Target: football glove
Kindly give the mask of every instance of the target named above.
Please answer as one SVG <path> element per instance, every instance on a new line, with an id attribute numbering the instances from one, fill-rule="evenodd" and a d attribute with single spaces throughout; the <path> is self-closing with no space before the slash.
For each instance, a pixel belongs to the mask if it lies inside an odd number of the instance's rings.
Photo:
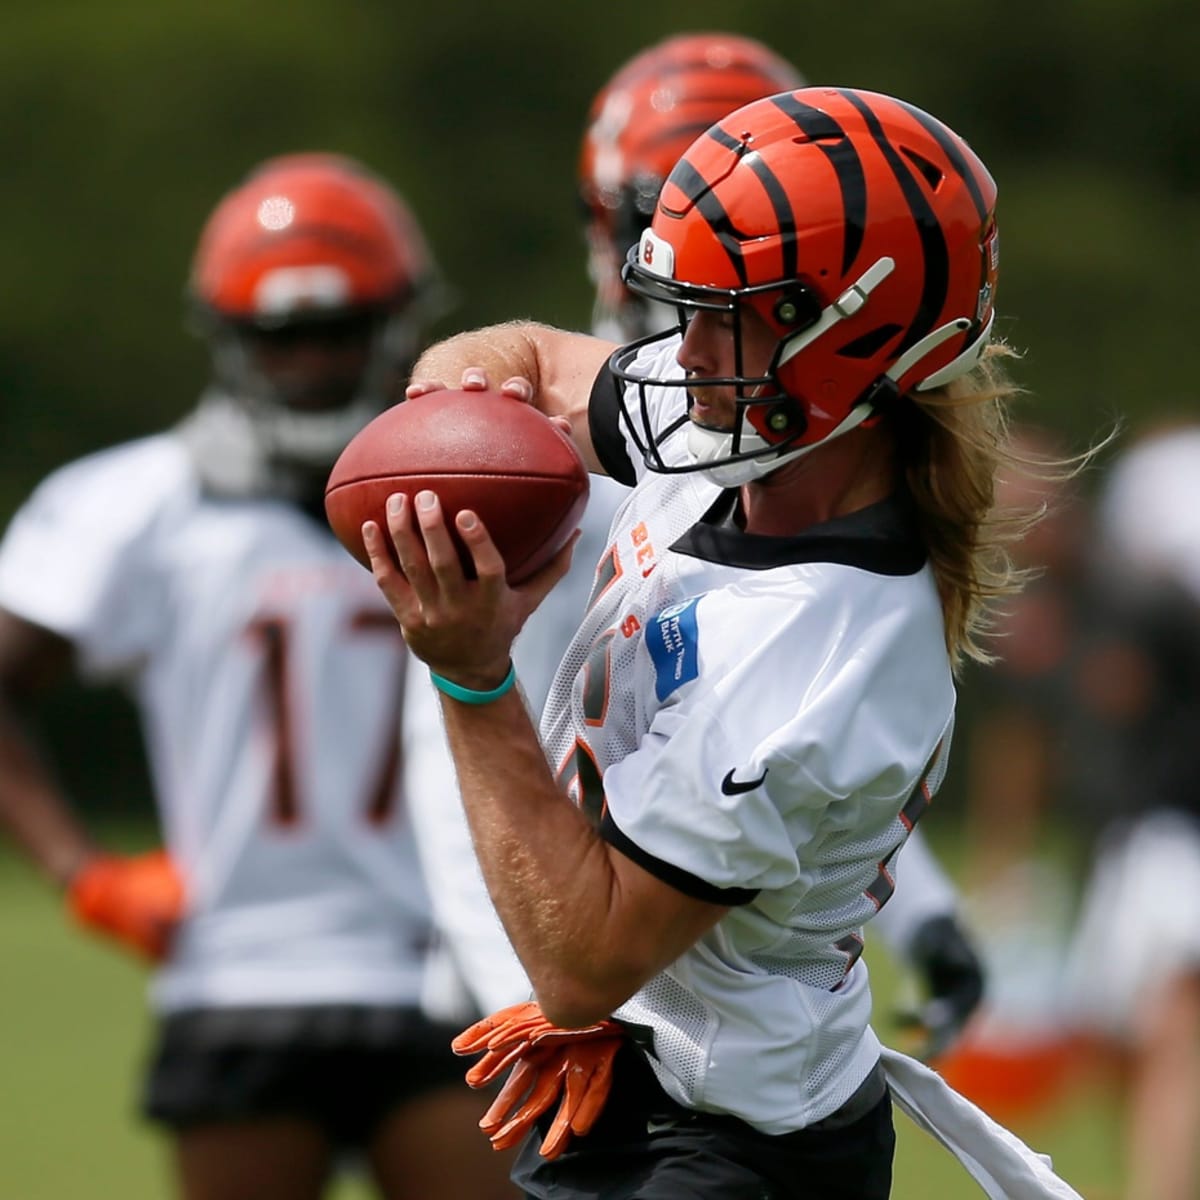
<path id="1" fill-rule="evenodd" d="M 157 850 L 137 856 L 99 855 L 87 861 L 71 879 L 65 894 L 69 910 L 84 927 L 113 939 L 139 956 L 152 962 L 161 961 L 167 953 L 174 930 L 184 911 L 185 897 L 181 878 L 166 852 Z"/>
<path id="2" fill-rule="evenodd" d="M 474 1088 L 486 1086 L 508 1067 L 513 1070 L 479 1124 L 497 1151 L 518 1143 L 556 1100 L 559 1108 L 540 1146 L 539 1154 L 552 1161 L 566 1149 L 572 1135 L 584 1135 L 593 1127 L 609 1095 L 614 1058 L 625 1036 L 621 1026 L 609 1020 L 577 1029 L 564 1029 L 550 1024 L 534 1001 L 507 1007 L 475 1023 L 452 1041 L 452 1049 L 461 1056 L 483 1052 L 483 1057 L 466 1073 L 466 1081 Z"/>
<path id="3" fill-rule="evenodd" d="M 985 982 L 982 962 L 955 917 L 944 915 L 929 919 L 920 926 L 912 942 L 909 956 L 915 968 L 920 972 L 928 997 L 918 1010 L 898 1014 L 899 1023 L 917 1037 L 916 1056 L 926 1061 L 935 1059 L 949 1049 L 958 1038 L 983 997 Z"/>

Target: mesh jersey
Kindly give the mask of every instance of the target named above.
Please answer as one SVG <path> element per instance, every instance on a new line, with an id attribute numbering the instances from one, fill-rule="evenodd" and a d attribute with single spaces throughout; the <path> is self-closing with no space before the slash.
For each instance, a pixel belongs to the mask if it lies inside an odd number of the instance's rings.
<path id="1" fill-rule="evenodd" d="M 330 1003 L 409 1004 L 420 1000 L 431 933 L 427 899 L 404 801 L 407 750 L 421 750 L 421 786 L 442 790 L 447 803 L 458 803 L 449 758 L 426 750 L 440 723 L 425 671 L 406 671 L 402 639 L 371 578 L 318 523 L 288 505 L 267 501 L 216 501 L 201 495 L 182 445 L 173 434 L 162 434 L 87 457 L 49 476 L 15 517 L 0 548 L 0 605 L 73 641 L 84 674 L 125 680 L 137 695 L 166 843 L 185 874 L 190 908 L 169 961 L 156 977 L 152 994 L 160 1010 L 213 1005 Z"/>
<path id="2" fill-rule="evenodd" d="M 786 539 L 745 536 L 728 519 L 735 497 L 696 475 L 645 475 L 627 431 L 619 427 L 607 372 L 593 391 L 592 424 L 598 450 L 618 477 L 636 460 L 640 481 L 616 515 L 586 617 L 555 678 L 542 725 L 543 742 L 561 781 L 616 847 L 683 892 L 734 907 L 709 933 L 617 1010 L 617 1017 L 652 1034 L 652 1064 L 664 1088 L 684 1105 L 733 1114 L 773 1135 L 801 1128 L 835 1111 L 863 1080 L 878 1058 L 865 965 L 859 959 L 863 924 L 890 894 L 888 864 L 941 779 L 953 721 L 954 695 L 936 586 L 900 501 L 885 503 Z M 648 396 L 660 426 L 678 415 L 681 389 L 658 388 Z M 676 372 L 673 345 L 642 354 L 649 373 Z"/>

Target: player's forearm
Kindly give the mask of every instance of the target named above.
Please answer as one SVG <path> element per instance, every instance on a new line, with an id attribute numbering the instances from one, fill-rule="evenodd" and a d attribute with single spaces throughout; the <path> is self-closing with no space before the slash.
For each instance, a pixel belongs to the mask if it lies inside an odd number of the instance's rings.
<path id="1" fill-rule="evenodd" d="M 641 953 L 635 922 L 620 904 L 620 889 L 610 856 L 614 853 L 555 784 L 523 704 L 515 692 L 481 710 L 448 701 L 445 707 L 446 722 L 463 800 L 483 875 L 497 910 L 547 1016 L 558 1024 L 575 1027 L 608 1015 L 658 968 Z"/>
<path id="2" fill-rule="evenodd" d="M 60 886 L 67 883 L 81 864 L 96 853 L 96 849 L 66 804 L 51 774 L 39 758 L 32 743 L 11 714 L 0 712 L 0 826 L 51 881 Z"/>

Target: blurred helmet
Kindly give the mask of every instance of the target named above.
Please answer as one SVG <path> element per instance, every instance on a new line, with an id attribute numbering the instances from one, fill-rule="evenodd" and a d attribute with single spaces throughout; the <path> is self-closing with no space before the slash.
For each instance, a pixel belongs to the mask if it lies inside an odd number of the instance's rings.
<path id="1" fill-rule="evenodd" d="M 630 423 L 644 432 L 646 463 L 654 470 L 704 470 L 728 487 L 764 475 L 785 461 L 859 424 L 883 405 L 906 393 L 939 387 L 977 365 L 991 332 L 998 261 L 994 182 L 984 165 L 962 138 L 937 119 L 902 100 L 866 91 L 820 87 L 760 99 L 718 122 L 691 145 L 666 181 L 651 225 L 631 252 L 624 272 L 628 286 L 650 299 L 676 305 L 683 321 L 700 308 L 732 314 L 735 374 L 739 418 L 732 433 L 703 429 L 688 421 L 688 461 L 669 467 L 642 419 Z M 766 374 L 743 371 L 741 314 L 752 308 L 778 339 Z M 697 378 L 645 379 L 627 374 L 638 349 L 670 333 L 643 340 L 613 355 L 612 366 L 619 380 L 682 387 L 716 382 Z"/>
<path id="2" fill-rule="evenodd" d="M 624 288 L 619 274 L 626 255 L 652 217 L 659 191 L 678 158 L 698 135 L 739 106 L 782 90 L 803 87 L 805 82 L 796 68 L 755 40 L 722 32 L 704 32 L 674 36 L 643 51 L 622 66 L 596 96 L 591 106 L 579 163 L 579 187 L 589 248 L 589 273 L 596 290 L 595 332 L 624 342 L 670 323 L 671 314 L 656 314 Z"/>
<path id="3" fill-rule="evenodd" d="M 221 200 L 203 228 L 192 264 L 188 292 L 197 326 L 211 342 L 217 390 L 241 409 L 243 433 L 256 440 L 260 458 L 326 469 L 355 432 L 389 402 L 423 344 L 439 290 L 436 268 L 421 232 L 403 201 L 390 187 L 353 160 L 331 154 L 300 153 L 267 160 Z M 327 351 L 325 366 L 295 353 L 307 345 Z M 270 363 L 283 360 L 284 370 L 272 370 Z"/>

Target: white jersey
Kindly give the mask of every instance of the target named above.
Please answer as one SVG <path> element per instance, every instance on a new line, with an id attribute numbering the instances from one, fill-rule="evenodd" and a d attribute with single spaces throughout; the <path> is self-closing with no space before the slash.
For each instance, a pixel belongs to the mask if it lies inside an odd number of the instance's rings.
<path id="1" fill-rule="evenodd" d="M 577 630 L 585 612 L 595 576 L 595 567 L 608 547 L 611 523 L 616 512 L 629 493 L 629 488 L 606 476 L 591 475 L 587 506 L 580 522 L 580 537 L 575 549 L 570 570 L 529 618 L 513 646 L 513 659 L 523 691 L 533 714 L 541 713 L 562 655 Z"/>
<path id="2" fill-rule="evenodd" d="M 204 1006 L 346 1003 L 409 1005 L 421 1000 L 432 927 L 406 803 L 408 757 L 421 757 L 420 786 L 445 792 L 446 803 L 458 804 L 450 759 L 426 752 L 438 712 L 426 671 L 409 669 L 398 628 L 368 572 L 352 560 L 323 525 L 282 502 L 214 500 L 202 494 L 181 441 L 169 432 L 93 455 L 50 475 L 14 519 L 0 548 L 0 605 L 72 641 L 85 676 L 125 680 L 137 697 L 167 847 L 184 874 L 189 908 L 169 959 L 152 985 L 156 1007 L 164 1011 Z"/>
<path id="3" fill-rule="evenodd" d="M 686 894 L 733 906 L 727 916 L 614 1014 L 644 1036 L 659 1082 L 677 1100 L 696 1109 L 730 1113 L 773 1135 L 802 1128 L 832 1113 L 855 1091 L 879 1058 L 879 1045 L 869 1026 L 871 999 L 861 952 L 863 925 L 891 893 L 889 864 L 941 778 L 953 720 L 954 693 L 935 581 L 900 502 L 881 504 L 789 539 L 749 537 L 725 519 L 736 497 L 697 475 L 646 475 L 626 431 L 619 431 L 614 400 L 610 422 L 593 412 L 593 430 L 611 428 L 611 441 L 596 448 L 618 475 L 633 462 L 641 478 L 614 521 L 613 535 L 586 618 L 555 680 L 542 725 L 543 740 L 558 778 L 615 847 Z M 649 389 L 657 424 L 666 424 L 685 400 L 681 388 Z M 655 376 L 678 372 L 671 343 L 640 360 Z M 603 404 L 603 376 L 592 403 Z"/>

